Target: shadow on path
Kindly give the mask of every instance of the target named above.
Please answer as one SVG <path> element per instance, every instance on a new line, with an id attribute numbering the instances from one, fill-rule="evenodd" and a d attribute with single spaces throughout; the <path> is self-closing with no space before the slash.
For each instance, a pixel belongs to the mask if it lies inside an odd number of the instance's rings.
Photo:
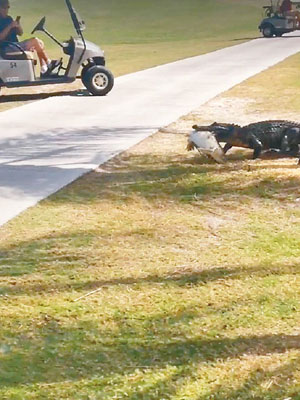
<path id="1" fill-rule="evenodd" d="M 83 97 L 90 96 L 89 92 L 87 90 L 83 89 L 75 89 L 77 90 L 61 91 L 53 92 L 53 91 L 38 93 L 16 94 L 8 94 L 0 96 L 0 104 L 3 103 L 26 102 L 28 101 L 41 100 L 53 97 L 74 96 L 79 97 Z"/>

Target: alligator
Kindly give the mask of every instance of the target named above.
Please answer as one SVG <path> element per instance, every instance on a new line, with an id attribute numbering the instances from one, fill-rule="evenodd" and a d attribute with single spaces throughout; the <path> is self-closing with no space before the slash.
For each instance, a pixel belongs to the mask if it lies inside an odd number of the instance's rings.
<path id="1" fill-rule="evenodd" d="M 245 126 L 235 125 L 237 124 L 219 123 L 216 122 L 207 126 L 202 126 L 194 125 L 193 128 L 197 131 L 208 131 L 214 134 L 218 142 L 224 142 L 226 143 L 223 149 L 225 154 L 232 146 L 254 149 L 253 157 L 254 159 L 260 156 L 261 152 L 264 150 L 275 150 L 290 156 L 299 157 L 299 165 L 300 163 L 300 156 L 299 152 L 300 138 L 300 123 L 282 120 L 271 120 L 252 123 Z"/>

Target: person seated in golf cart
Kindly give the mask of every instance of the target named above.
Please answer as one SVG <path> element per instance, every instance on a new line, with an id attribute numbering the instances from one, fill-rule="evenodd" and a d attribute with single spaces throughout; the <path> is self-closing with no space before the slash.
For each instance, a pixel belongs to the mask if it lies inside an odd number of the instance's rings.
<path id="1" fill-rule="evenodd" d="M 16 44 L 21 47 L 24 51 L 36 51 L 38 57 L 40 62 L 41 70 L 41 76 L 48 76 L 59 64 L 59 60 L 50 60 L 44 49 L 44 44 L 40 39 L 36 38 L 32 38 L 19 42 L 18 37 L 23 34 L 23 30 L 20 23 L 20 16 L 15 21 L 8 13 L 10 6 L 9 0 L 0 0 L 0 41 L 1 51 L 5 57 L 5 53 L 11 53 L 20 51 Z M 10 42 L 12 43 L 5 43 Z"/>
<path id="2" fill-rule="evenodd" d="M 297 26 L 299 26 L 300 24 L 300 15 L 299 11 L 295 10 L 293 10 L 293 5 L 291 1 L 292 0 L 283 0 L 281 4 L 279 9 L 281 14 L 285 17 L 292 17 L 296 19 Z"/>
<path id="3" fill-rule="evenodd" d="M 281 12 L 284 16 L 284 14 L 289 12 L 292 11 L 292 4 L 290 0 L 283 0 L 279 8 L 280 14 Z"/>

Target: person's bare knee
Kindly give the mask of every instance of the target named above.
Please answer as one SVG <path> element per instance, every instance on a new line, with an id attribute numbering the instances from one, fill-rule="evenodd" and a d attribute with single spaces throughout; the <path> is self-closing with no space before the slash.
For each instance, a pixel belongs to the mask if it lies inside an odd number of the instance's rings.
<path id="1" fill-rule="evenodd" d="M 37 51 L 43 50 L 44 48 L 44 44 L 40 39 L 36 38 L 30 38 L 32 39 L 28 39 L 28 47 L 33 49 Z"/>
<path id="2" fill-rule="evenodd" d="M 45 46 L 43 41 L 38 38 L 35 38 L 35 39 L 37 42 L 39 47 L 43 50 L 45 49 Z"/>
<path id="3" fill-rule="evenodd" d="M 31 38 L 31 41 L 33 45 L 33 46 L 36 50 L 40 50 L 41 49 L 39 41 L 38 42 L 37 38 L 33 38 L 32 40 Z"/>

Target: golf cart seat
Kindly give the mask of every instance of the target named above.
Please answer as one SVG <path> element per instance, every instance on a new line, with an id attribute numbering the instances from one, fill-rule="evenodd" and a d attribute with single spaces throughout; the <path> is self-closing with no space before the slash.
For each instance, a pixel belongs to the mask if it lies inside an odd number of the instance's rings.
<path id="1" fill-rule="evenodd" d="M 34 60 L 34 53 L 30 51 L 26 51 L 21 48 L 18 44 L 10 42 L 1 42 L 1 55 L 3 59 L 10 60 Z"/>
<path id="2" fill-rule="evenodd" d="M 13 51 L 3 51 L 1 55 L 2 55 L 3 59 L 10 60 L 34 60 L 34 56 L 32 52 L 28 51 L 21 52 Z"/>

